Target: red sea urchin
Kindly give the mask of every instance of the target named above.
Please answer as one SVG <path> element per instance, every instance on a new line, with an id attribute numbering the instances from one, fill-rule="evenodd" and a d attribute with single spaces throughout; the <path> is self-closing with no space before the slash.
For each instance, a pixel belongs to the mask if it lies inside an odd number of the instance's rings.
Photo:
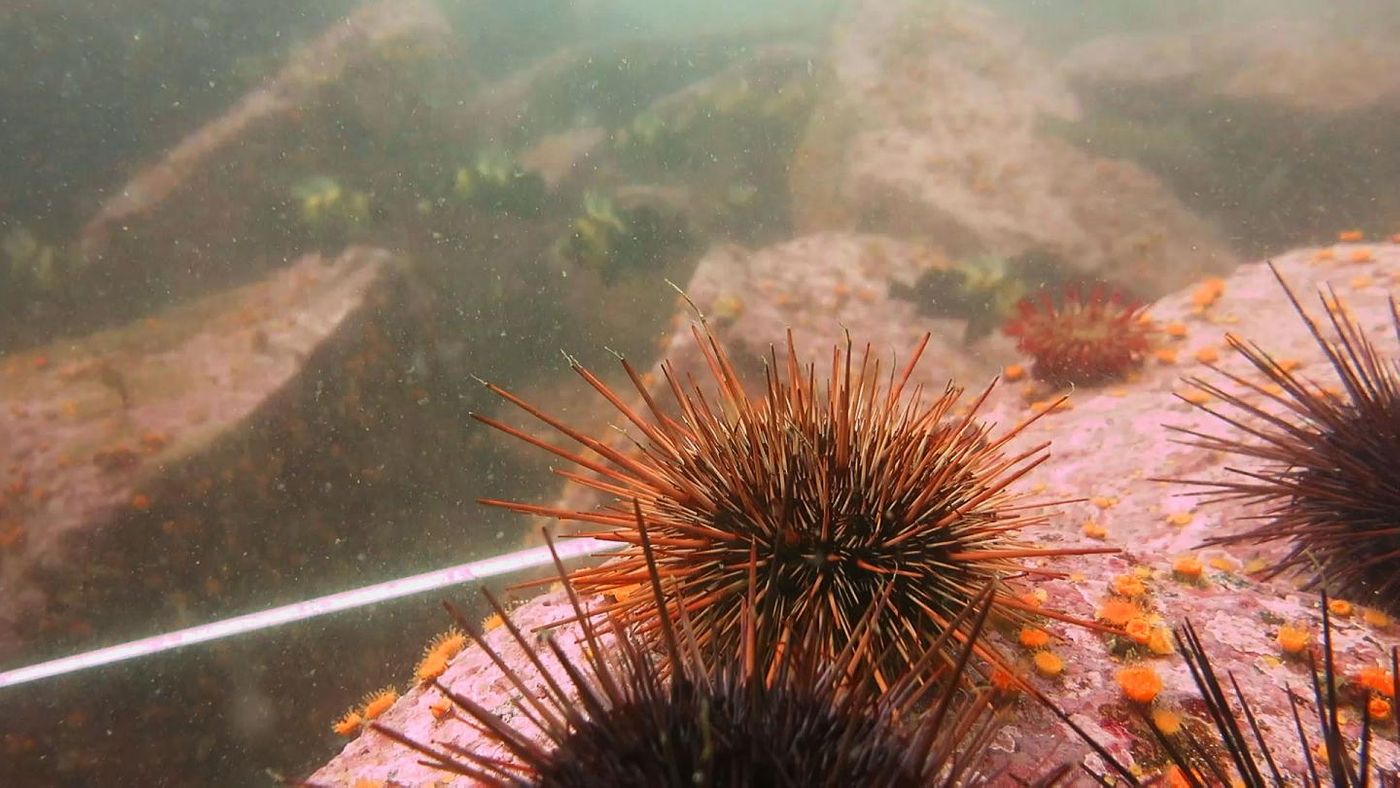
<path id="1" fill-rule="evenodd" d="M 1039 298 L 1026 297 L 1017 304 L 1017 313 L 1004 328 L 1004 333 L 1017 339 L 1019 350 L 1034 359 L 1033 376 L 1053 384 L 1092 384 L 1117 379 L 1140 365 L 1151 346 L 1152 325 L 1143 319 L 1145 307 L 1103 287 L 1095 287 L 1087 291 L 1079 287 L 1067 287 L 1057 301 L 1048 293 L 1042 293 Z"/>
<path id="2" fill-rule="evenodd" d="M 1229 469 L 1236 477 L 1225 481 L 1171 480 L 1212 489 L 1215 500 L 1237 499 L 1266 505 L 1259 526 L 1240 533 L 1210 538 L 1209 546 L 1289 540 L 1293 548 L 1269 573 L 1293 570 L 1311 573 L 1310 587 L 1322 586 L 1341 598 L 1367 601 L 1394 614 L 1400 614 L 1400 423 L 1400 362 L 1382 355 L 1331 290 L 1320 298 L 1337 341 L 1328 340 L 1277 271 L 1271 268 L 1339 379 L 1341 390 L 1327 391 L 1283 365 L 1256 345 L 1229 334 L 1227 340 L 1268 382 L 1260 382 L 1212 368 L 1244 391 L 1236 394 L 1198 378 L 1187 379 L 1190 384 L 1224 403 L 1234 414 L 1202 405 L 1196 406 L 1242 431 L 1246 437 L 1215 436 L 1177 427 L 1196 446 L 1265 462 L 1261 468 Z M 1393 297 L 1390 302 L 1392 323 L 1400 337 L 1400 311 Z"/>
<path id="3" fill-rule="evenodd" d="M 591 473 L 560 472 L 570 480 L 610 496 L 611 502 L 592 512 L 493 500 L 482 502 L 523 512 L 604 526 L 591 536 L 627 543 L 619 558 L 599 568 L 576 570 L 571 579 L 581 590 L 618 597 L 609 611 L 654 629 L 657 621 L 689 616 L 698 636 L 736 653 L 741 643 L 745 580 L 752 552 L 759 568 L 756 618 L 766 639 L 811 639 L 831 655 L 845 648 L 861 616 L 886 585 L 891 599 L 873 625 L 866 672 L 879 685 L 891 684 L 921 652 L 923 632 L 948 632 L 956 615 L 988 581 L 1002 581 L 993 597 L 999 615 L 1023 619 L 1037 614 L 1092 627 L 1099 625 L 1027 603 L 1006 583 L 1014 577 L 1059 575 L 1024 560 L 1118 551 L 1114 548 L 1036 547 L 1015 539 L 1017 529 L 1044 520 L 1007 487 L 1046 458 L 1044 443 L 1008 456 L 1002 450 L 1033 418 L 996 437 L 975 415 L 991 388 L 959 412 L 960 390 L 951 386 L 928 403 L 920 387 L 902 397 L 928 336 L 904 368 L 882 385 L 879 363 L 867 351 L 855 369 L 850 351 L 833 350 L 831 378 L 823 393 L 816 387 L 814 366 L 801 367 L 790 335 L 784 364 L 772 353 L 762 397 L 746 395 L 730 361 L 712 334 L 693 330 L 718 395 L 707 395 L 693 380 L 687 389 L 668 361 L 661 368 L 677 413 L 667 414 L 630 365 L 622 361 L 644 405 L 634 409 L 585 368 L 573 367 L 645 436 L 628 452 L 573 429 L 498 387 L 492 390 L 603 459 L 570 452 L 484 416 L 479 420 L 556 454 Z M 634 497 L 655 534 L 660 571 L 676 589 L 663 612 L 651 596 L 628 593 L 647 573 L 631 510 Z M 964 629 L 955 631 L 950 643 L 971 641 Z M 996 660 L 993 650 L 979 645 L 981 655 Z"/>
<path id="4" fill-rule="evenodd" d="M 663 656 L 652 650 L 652 639 L 613 616 L 598 616 L 584 609 L 561 564 L 556 564 L 585 645 L 581 658 L 571 658 L 552 633 L 541 648 L 532 645 L 490 593 L 485 593 L 527 661 L 513 664 L 451 606 L 459 626 L 468 631 L 518 695 L 513 714 L 499 715 L 438 681 L 433 683 L 484 735 L 477 748 L 418 741 L 376 722 L 373 728 L 425 756 L 425 765 L 498 786 L 608 786 L 620 788 L 713 786 L 795 788 L 810 786 L 953 786 L 991 783 L 987 747 L 1000 719 L 989 689 L 966 691 L 958 677 L 967 667 L 973 644 L 964 645 L 950 662 L 943 657 L 950 630 L 925 645 L 909 671 L 881 694 L 859 678 L 859 653 L 867 648 L 889 593 L 882 593 L 856 623 L 851 642 L 837 655 L 824 655 L 809 629 L 798 641 L 764 642 L 755 621 L 756 558 L 751 554 L 741 615 L 743 636 L 738 654 L 717 650 L 715 641 L 702 645 L 689 618 L 657 621 Z M 648 591 L 657 608 L 666 605 L 653 547 L 637 508 Z M 955 616 L 976 639 L 992 607 L 990 586 Z M 1037 784 L 1051 785 L 1069 772 L 1069 765 L 1050 770 Z M 1087 739 L 1109 766 L 1129 775 L 1105 750 Z M 1050 707 L 1082 737 L 1086 734 L 1054 706 Z"/>

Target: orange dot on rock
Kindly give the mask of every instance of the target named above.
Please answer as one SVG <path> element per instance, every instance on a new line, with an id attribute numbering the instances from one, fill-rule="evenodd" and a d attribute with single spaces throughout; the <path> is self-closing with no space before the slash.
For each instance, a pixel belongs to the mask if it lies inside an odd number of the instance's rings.
<path id="1" fill-rule="evenodd" d="M 348 737 L 352 736 L 359 731 L 364 721 L 360 713 L 355 710 L 349 710 L 339 720 L 332 725 L 333 732 L 341 736 Z"/>
<path id="2" fill-rule="evenodd" d="M 1385 629 L 1389 627 L 1391 623 L 1391 619 L 1385 612 L 1372 608 L 1363 608 L 1362 613 L 1363 620 L 1370 626 L 1380 629 Z"/>
<path id="3" fill-rule="evenodd" d="M 441 653 L 446 659 L 450 660 L 462 651 L 466 644 L 466 636 L 455 629 L 451 629 L 434 637 L 429 643 L 424 653 Z M 483 625 L 483 629 L 490 631 L 493 627 Z"/>
<path id="4" fill-rule="evenodd" d="M 999 690 L 1009 692 L 1015 691 L 1019 686 L 1019 682 L 1013 674 L 1002 668 L 998 667 L 993 669 L 990 679 L 991 684 Z"/>
<path id="5" fill-rule="evenodd" d="M 1204 567 L 1203 563 L 1197 557 L 1188 555 L 1177 558 L 1173 565 L 1173 572 L 1180 577 L 1190 579 L 1194 579 L 1198 578 L 1202 575 Z"/>
<path id="6" fill-rule="evenodd" d="M 399 695 L 398 690 L 391 688 L 384 688 L 366 698 L 360 715 L 366 720 L 371 720 L 375 719 L 390 709 L 398 699 Z"/>
<path id="7" fill-rule="evenodd" d="M 1276 640 L 1281 648 L 1286 654 L 1294 655 L 1302 653 L 1307 647 L 1310 640 L 1310 634 L 1306 628 L 1286 624 L 1280 627 Z"/>
<path id="8" fill-rule="evenodd" d="M 1146 645 L 1152 632 L 1152 625 L 1143 617 L 1139 616 L 1130 620 L 1125 627 L 1126 634 L 1135 642 L 1141 645 Z"/>
<path id="9" fill-rule="evenodd" d="M 419 662 L 415 669 L 415 681 L 425 684 L 439 677 L 445 672 L 448 665 L 448 658 L 438 651 L 429 651 Z"/>
<path id="10" fill-rule="evenodd" d="M 1135 575 L 1125 574 L 1113 578 L 1110 587 L 1113 592 L 1125 597 L 1137 597 L 1146 593 L 1146 587 L 1140 578 Z"/>
<path id="11" fill-rule="evenodd" d="M 1181 717 L 1177 712 L 1166 709 L 1154 709 L 1151 716 L 1152 721 L 1155 727 L 1164 734 L 1168 736 L 1172 736 L 1180 732 L 1182 727 L 1182 721 Z"/>
<path id="12" fill-rule="evenodd" d="M 1180 395 L 1183 399 L 1190 404 L 1197 405 L 1203 405 L 1209 402 L 1211 398 L 1210 394 L 1204 391 L 1197 389 L 1192 389 Z"/>
<path id="13" fill-rule="evenodd" d="M 1141 613 L 1140 609 L 1132 602 L 1121 597 L 1109 597 L 1101 606 L 1096 614 L 1098 618 L 1111 625 L 1121 627 L 1126 626 L 1129 621 Z"/>
<path id="14" fill-rule="evenodd" d="M 1372 666 L 1361 668 L 1356 678 L 1357 683 L 1361 686 L 1370 691 L 1386 697 L 1393 697 L 1395 690 L 1395 681 L 1393 676 L 1383 668 Z"/>
<path id="15" fill-rule="evenodd" d="M 1169 655 L 1174 651 L 1173 640 L 1169 631 L 1164 627 L 1155 627 L 1147 640 L 1146 645 L 1151 652 L 1157 655 Z"/>
<path id="16" fill-rule="evenodd" d="M 1051 651 L 1045 650 L 1037 652 L 1033 659 L 1033 664 L 1037 672 L 1044 676 L 1053 677 L 1060 675 L 1063 671 L 1064 665 L 1062 659 Z"/>
<path id="17" fill-rule="evenodd" d="M 1212 277 L 1203 281 L 1192 294 L 1192 302 L 1195 306 L 1203 308 L 1209 306 L 1219 299 L 1225 289 L 1225 283 L 1223 279 L 1216 277 Z"/>
<path id="18" fill-rule="evenodd" d="M 1049 645 L 1051 639 L 1049 633 L 1042 629 L 1032 626 L 1023 626 L 1020 631 L 1018 640 L 1023 647 L 1030 649 L 1040 649 Z"/>
<path id="19" fill-rule="evenodd" d="M 1163 688 L 1162 680 L 1151 667 L 1139 665 L 1125 668 L 1118 671 L 1117 676 L 1118 683 L 1124 695 L 1128 700 L 1138 703 L 1150 703 L 1156 698 Z"/>

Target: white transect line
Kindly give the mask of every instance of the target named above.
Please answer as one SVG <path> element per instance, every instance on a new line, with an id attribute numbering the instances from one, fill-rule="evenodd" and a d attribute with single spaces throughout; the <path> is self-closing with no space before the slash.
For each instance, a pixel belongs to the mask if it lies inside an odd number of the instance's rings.
<path id="1" fill-rule="evenodd" d="M 321 597 L 57 659 L 0 673 L 0 688 L 7 687 L 154 654 L 181 647 L 264 629 L 459 584 L 553 564 L 548 546 L 541 546 Z M 587 538 L 566 539 L 554 546 L 559 558 L 565 561 L 620 549 L 623 544 Z"/>

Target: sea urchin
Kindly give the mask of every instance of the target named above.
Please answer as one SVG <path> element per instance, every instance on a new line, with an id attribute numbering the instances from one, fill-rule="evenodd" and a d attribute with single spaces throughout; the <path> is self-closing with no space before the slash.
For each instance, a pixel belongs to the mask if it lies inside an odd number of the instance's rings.
<path id="1" fill-rule="evenodd" d="M 690 620 L 658 622 L 663 657 L 651 649 L 652 640 L 612 616 L 597 617 L 586 610 L 556 557 L 584 647 L 581 657 L 571 657 L 553 632 L 539 649 L 531 644 L 488 591 L 486 597 L 502 617 L 511 643 L 525 655 L 525 662 L 513 663 L 450 605 L 449 610 L 501 672 L 518 695 L 513 714 L 500 715 L 436 680 L 433 684 L 482 731 L 483 741 L 476 748 L 419 741 L 375 722 L 374 729 L 426 756 L 425 765 L 499 786 L 613 786 L 617 788 L 716 786 L 805 787 L 973 785 L 989 783 L 987 747 L 999 720 L 991 689 L 965 691 L 957 677 L 966 669 L 973 645 L 962 646 L 952 663 L 942 658 L 949 631 L 927 644 L 910 671 L 881 694 L 859 678 L 857 653 L 869 646 L 872 629 L 889 597 L 883 593 L 857 622 L 850 645 L 829 659 L 821 655 L 809 629 L 801 641 L 763 642 L 753 619 L 756 558 L 750 561 L 742 617 L 743 640 L 738 654 L 721 653 L 698 642 Z M 638 509 L 638 526 L 646 567 L 645 592 L 658 607 L 665 604 L 654 552 Z M 955 617 L 976 637 L 991 610 L 989 586 Z M 1070 770 L 1067 764 L 1044 775 L 1040 784 L 1051 784 Z M 1113 768 L 1122 768 L 1090 741 Z"/>
<path id="2" fill-rule="evenodd" d="M 1086 291 L 1080 287 L 1066 287 L 1057 302 L 1049 293 L 1042 292 L 1039 298 L 1026 297 L 1017 304 L 1017 313 L 1002 330 L 1018 340 L 1018 350 L 1034 358 L 1033 376 L 1052 384 L 1092 384 L 1116 379 L 1140 365 L 1151 346 L 1152 325 L 1144 319 L 1144 305 L 1130 301 L 1120 294 L 1099 286 Z"/>
<path id="3" fill-rule="evenodd" d="M 1213 727 L 1200 736 L 1185 726 L 1176 731 L 1165 730 L 1153 720 L 1151 728 L 1176 768 L 1173 783 L 1198 788 L 1219 785 L 1236 785 L 1258 788 L 1295 784 L 1280 767 L 1279 756 L 1265 739 L 1253 706 L 1233 674 L 1227 673 L 1229 692 L 1214 669 L 1194 626 L 1188 620 L 1175 634 Z M 1304 694 L 1288 689 L 1290 709 L 1304 769 L 1297 782 L 1307 786 L 1400 786 L 1400 762 L 1383 763 L 1373 740 L 1374 729 L 1383 722 L 1370 714 L 1372 696 L 1395 697 L 1400 690 L 1400 677 L 1396 670 L 1400 650 L 1392 648 L 1389 657 L 1391 672 L 1385 675 L 1384 683 L 1360 698 L 1362 720 L 1360 734 L 1353 743 L 1343 731 L 1349 714 L 1343 710 L 1340 675 L 1337 668 L 1327 596 L 1322 594 L 1322 671 L 1318 670 L 1314 656 L 1309 655 L 1311 687 Z M 1310 696 L 1315 708 L 1311 716 L 1302 709 Z M 1304 721 L 1315 714 L 1315 723 Z M 1400 730 L 1395 743 L 1400 747 Z"/>
<path id="4" fill-rule="evenodd" d="M 992 388 L 959 410 L 961 391 L 951 386 L 929 403 L 919 387 L 902 397 L 928 336 L 901 372 L 884 382 L 868 347 L 857 365 L 850 351 L 833 350 L 830 383 L 820 391 L 813 366 L 801 366 L 790 335 L 784 364 L 771 353 L 762 397 L 747 395 L 729 359 L 711 333 L 692 330 L 718 393 L 709 394 L 691 379 L 686 387 L 668 360 L 660 367 L 677 412 L 667 414 L 630 365 L 622 361 L 644 404 L 635 408 L 576 362 L 574 369 L 643 434 L 630 452 L 586 435 L 495 386 L 491 389 L 589 450 L 576 454 L 484 416 L 479 420 L 552 452 L 590 473 L 561 472 L 566 478 L 606 494 L 612 501 L 592 512 L 494 500 L 482 502 L 523 512 L 604 526 L 594 537 L 628 544 L 608 565 L 574 572 L 571 579 L 581 590 L 615 596 L 610 612 L 654 629 L 657 621 L 689 616 L 700 639 L 737 653 L 742 637 L 745 580 L 753 553 L 757 568 L 756 616 L 763 639 L 810 640 L 831 655 L 847 646 L 862 615 L 885 588 L 891 598 L 872 627 L 865 672 L 879 685 L 890 685 L 922 652 L 923 634 L 954 631 L 953 645 L 971 638 L 953 619 L 988 582 L 1000 581 L 993 598 L 999 615 L 1024 620 L 1032 613 L 1088 626 L 1098 625 L 1026 603 L 1007 583 L 1024 576 L 1059 576 L 1024 560 L 1116 551 L 1112 548 L 1036 547 L 1015 539 L 1017 529 L 1042 520 L 1007 487 L 1045 459 L 1045 443 L 1009 456 L 1002 451 L 1030 420 L 996 436 L 975 414 Z M 675 588 L 663 612 L 651 595 L 627 593 L 647 576 L 631 509 L 635 498 L 654 532 L 659 570 Z M 996 660 L 990 649 L 979 646 L 981 655 Z"/>
<path id="5" fill-rule="evenodd" d="M 1229 334 L 1226 341 L 1261 373 L 1266 383 L 1214 369 L 1244 392 L 1236 394 L 1198 378 L 1187 379 L 1190 384 L 1224 403 L 1232 413 L 1205 405 L 1196 406 L 1244 432 L 1246 437 L 1216 436 L 1178 427 L 1192 445 L 1264 462 L 1260 468 L 1229 469 L 1235 477 L 1224 481 L 1175 480 L 1215 490 L 1215 499 L 1237 499 L 1266 505 L 1262 524 L 1241 533 L 1212 537 L 1206 544 L 1217 545 L 1290 540 L 1293 549 L 1270 571 L 1300 570 L 1312 574 L 1310 586 L 1323 586 L 1342 599 L 1367 600 L 1393 614 L 1400 613 L 1400 432 L 1400 362 L 1381 353 L 1331 290 L 1320 298 L 1337 341 L 1328 340 L 1277 271 L 1270 267 L 1341 382 L 1340 390 L 1326 390 L 1290 369 L 1254 344 Z M 1400 337 L 1400 311 L 1393 297 L 1390 302 L 1391 321 Z"/>
<path id="6" fill-rule="evenodd" d="M 962 709 L 953 708 L 954 682 L 943 682 L 935 713 L 918 726 L 895 723 L 896 693 L 878 699 L 865 683 L 849 681 L 855 647 L 846 649 L 839 660 L 821 665 L 801 643 L 777 650 L 758 646 L 750 613 L 741 657 L 698 647 L 693 628 L 660 621 L 667 666 L 663 666 L 646 641 L 613 617 L 601 621 L 586 614 L 560 566 L 586 648 L 577 663 L 569 658 L 553 633 L 545 643 L 559 669 L 549 670 L 544 652 L 535 650 L 513 623 L 507 626 L 515 645 L 527 655 L 547 691 L 538 698 L 524 669 L 514 666 L 462 617 L 457 616 L 523 699 L 518 707 L 527 724 L 513 724 L 445 685 L 437 688 L 481 727 L 489 742 L 510 755 L 508 760 L 464 749 L 444 750 L 381 727 L 382 732 L 429 757 L 425 764 L 496 785 L 579 786 L 690 786 L 925 785 L 964 749 L 985 743 L 993 714 L 987 693 L 965 700 Z M 930 705 L 932 681 L 919 670 L 892 688 L 903 699 Z M 647 592 L 657 605 L 663 604 L 659 578 L 653 571 Z M 987 612 L 985 604 L 973 623 L 980 628 Z"/>

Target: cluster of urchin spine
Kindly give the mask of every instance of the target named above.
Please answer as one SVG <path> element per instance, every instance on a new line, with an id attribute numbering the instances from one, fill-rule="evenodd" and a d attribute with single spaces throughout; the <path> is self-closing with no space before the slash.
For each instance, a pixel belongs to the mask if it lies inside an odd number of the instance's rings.
<path id="1" fill-rule="evenodd" d="M 625 361 L 644 406 L 635 410 L 587 370 L 575 368 L 644 435 L 629 452 L 570 428 L 505 391 L 493 389 L 584 448 L 573 453 L 494 420 L 481 419 L 584 468 L 565 476 L 612 497 L 612 504 L 588 513 L 489 500 L 516 510 L 604 525 L 594 536 L 627 542 L 621 560 L 567 576 L 567 588 L 610 594 L 615 601 L 599 613 L 573 604 L 589 646 L 583 672 L 552 646 L 574 685 L 572 694 L 560 691 L 555 709 L 531 715 L 544 745 L 441 687 L 517 759 L 508 768 L 460 750 L 448 753 L 398 737 L 444 767 L 505 784 L 581 784 L 559 776 L 609 742 L 638 740 L 643 751 L 609 752 L 588 768 L 609 776 L 643 775 L 668 784 L 642 762 L 693 763 L 699 752 L 713 759 L 737 722 L 762 725 L 756 704 L 806 703 L 809 718 L 814 688 L 827 687 L 815 701 L 845 721 L 793 751 L 824 742 L 842 757 L 803 779 L 834 778 L 890 742 L 942 742 L 917 751 L 942 753 L 909 774 L 973 777 L 985 727 L 986 697 L 968 687 L 969 655 L 998 666 L 999 654 L 980 637 L 986 616 L 1018 618 L 1047 611 L 1024 608 L 1004 585 L 1014 575 L 1045 573 L 1024 559 L 1104 550 L 1034 550 L 1014 540 L 1015 530 L 1031 522 L 1006 487 L 1043 458 L 1044 446 L 1007 458 L 1000 451 L 1024 424 L 995 439 L 974 416 L 986 393 L 961 415 L 953 411 L 959 392 L 952 388 L 923 408 L 918 390 L 901 399 L 917 356 L 884 386 L 868 353 L 854 371 L 851 353 L 835 353 L 824 397 L 789 342 L 785 380 L 773 356 L 763 396 L 750 400 L 720 345 L 707 333 L 695 333 L 714 383 L 710 393 L 662 366 L 677 412 L 666 414 Z M 1379 475 L 1374 461 L 1393 433 L 1337 450 L 1338 438 L 1360 438 L 1358 423 L 1381 414 L 1394 418 L 1398 377 L 1334 300 L 1324 303 L 1342 342 L 1329 344 L 1295 299 L 1296 306 L 1343 380 L 1350 398 L 1318 395 L 1262 352 L 1233 338 L 1230 343 L 1295 398 L 1288 408 L 1303 417 L 1301 426 L 1227 395 L 1222 400 L 1278 427 L 1271 434 L 1222 415 L 1268 445 L 1192 434 L 1207 446 L 1283 463 L 1285 471 L 1245 472 L 1250 482 L 1214 483 L 1229 494 L 1281 502 L 1270 520 L 1294 525 L 1216 541 L 1290 537 L 1313 562 L 1335 558 L 1338 549 L 1308 505 L 1337 498 L 1337 486 L 1373 510 L 1379 501 L 1325 473 L 1339 454 Z M 1274 765 L 1245 697 L 1235 694 L 1257 744 L 1250 743 L 1189 623 L 1178 635 L 1212 719 L 1211 741 L 1160 739 L 1186 785 L 1209 784 L 1226 773 L 1247 785 L 1269 784 L 1260 762 Z M 1322 743 L 1330 746 L 1321 774 L 1310 758 L 1316 785 L 1394 774 L 1368 761 L 1371 720 L 1365 716 L 1358 765 L 1341 736 L 1335 691 L 1329 633 L 1323 677 L 1315 686 Z M 679 784 L 747 784 L 779 767 L 754 760 L 774 753 L 730 748 L 720 762 L 665 773 Z M 1367 576 L 1369 562 L 1347 575 L 1345 590 L 1394 599 L 1394 586 Z M 944 726 L 946 709 L 957 703 L 964 718 L 977 724 Z M 1090 740 L 1108 765 L 1130 784 L 1137 779 Z M 894 719 L 884 741 L 867 726 L 872 719 Z M 904 688 L 940 686 L 940 691 L 917 701 Z M 772 741 L 798 732 L 780 725 L 761 730 Z M 840 676 L 792 665 L 838 664 Z M 599 643 L 606 628 L 616 659 L 603 657 Z M 1295 705 L 1298 736 L 1309 742 Z M 493 656 L 523 692 L 520 678 Z M 927 676 L 930 666 L 942 666 L 937 682 Z M 663 659 L 652 661 L 659 637 Z M 1395 550 L 1380 552 L 1393 565 Z"/>
<path id="2" fill-rule="evenodd" d="M 857 621 L 883 589 L 892 601 L 875 625 L 864 667 L 878 685 L 896 680 L 922 650 L 924 632 L 941 633 L 985 584 L 999 581 L 992 597 L 1000 617 L 1020 621 L 1037 614 L 1095 628 L 1097 624 L 1025 602 L 1012 576 L 1061 576 L 1026 559 L 1118 552 L 1106 547 L 1034 547 L 1016 538 L 1021 528 L 1044 521 L 1008 486 L 1047 458 L 1045 443 L 1008 456 L 1003 450 L 1034 418 L 997 435 L 976 417 L 990 387 L 959 412 L 962 391 L 950 386 L 936 397 L 905 389 L 924 347 L 922 342 L 899 373 L 884 377 L 868 350 L 857 363 L 850 348 L 833 354 L 829 384 L 819 390 L 814 366 L 802 366 L 790 337 L 785 360 L 772 356 L 762 395 L 750 398 L 719 342 L 698 330 L 694 334 L 712 378 L 712 391 L 686 386 L 668 362 L 661 367 L 676 417 L 665 412 L 628 366 L 645 409 L 635 410 L 587 369 L 575 367 L 646 439 L 630 452 L 571 429 L 500 389 L 496 390 L 606 462 L 550 445 L 493 419 L 478 419 L 538 445 L 592 473 L 566 476 L 609 497 L 611 502 L 587 512 L 492 500 L 485 503 L 603 527 L 586 535 L 627 544 L 616 561 L 570 575 L 582 591 L 620 596 L 612 611 L 626 620 L 645 624 L 684 613 L 695 621 L 699 639 L 737 653 L 750 557 L 757 562 L 756 619 L 774 643 L 785 629 L 812 630 L 812 641 L 833 654 L 845 646 Z M 662 608 L 648 595 L 627 594 L 647 573 L 631 510 L 635 501 L 656 536 L 657 566 L 671 590 Z M 979 644 L 979 655 L 998 665 L 997 654 Z M 964 632 L 954 631 L 953 644 L 972 641 Z"/>
<path id="3" fill-rule="evenodd" d="M 965 690 L 960 678 L 973 652 L 973 641 L 959 646 L 953 662 L 943 658 L 952 630 L 928 642 L 911 669 L 880 692 L 869 682 L 852 680 L 889 593 L 882 594 L 856 623 L 852 642 L 837 654 L 825 654 L 807 629 L 796 642 L 765 643 L 756 619 L 754 567 L 751 562 L 738 654 L 699 641 L 689 617 L 659 617 L 654 638 L 612 616 L 600 617 L 585 609 L 562 566 L 558 565 L 585 650 L 581 658 L 570 658 L 552 633 L 539 653 L 519 630 L 508 623 L 509 643 L 529 656 L 534 672 L 520 671 L 460 614 L 453 614 L 520 695 L 527 725 L 512 723 L 439 682 L 435 685 L 505 752 L 503 757 L 417 741 L 376 723 L 374 728 L 425 756 L 431 766 L 492 785 L 607 786 L 903 786 L 954 785 L 984 778 L 980 755 L 999 726 L 991 690 Z M 661 606 L 666 598 L 645 522 L 638 511 L 636 520 L 649 573 L 644 592 Z M 992 607 L 990 585 L 957 617 L 976 640 Z M 545 680 L 542 696 L 532 688 L 532 677 Z M 904 715 L 910 707 L 928 712 L 912 720 Z M 505 619 L 505 609 L 488 593 L 490 604 Z M 560 669 L 552 672 L 541 657 L 544 651 Z"/>
<path id="4" fill-rule="evenodd" d="M 1188 382 L 1224 404 L 1224 409 L 1196 406 L 1234 427 L 1237 435 L 1218 436 L 1180 428 L 1190 444 L 1263 463 L 1232 471 L 1228 480 L 1181 480 L 1204 488 L 1217 499 L 1236 499 L 1263 505 L 1258 526 L 1241 533 L 1213 537 L 1207 545 L 1290 541 L 1292 549 L 1270 572 L 1296 571 L 1310 576 L 1309 587 L 1323 587 L 1337 596 L 1369 603 L 1393 615 L 1400 615 L 1400 359 L 1386 357 L 1360 327 L 1333 290 L 1319 297 L 1336 340 L 1330 340 L 1274 268 L 1288 298 L 1340 380 L 1340 389 L 1328 390 L 1288 367 L 1255 344 L 1229 334 L 1227 342 L 1262 375 L 1263 382 L 1215 369 L 1217 375 L 1243 390 L 1239 394 L 1201 377 Z M 1392 297 L 1389 308 L 1396 336 L 1400 340 L 1400 308 Z"/>

